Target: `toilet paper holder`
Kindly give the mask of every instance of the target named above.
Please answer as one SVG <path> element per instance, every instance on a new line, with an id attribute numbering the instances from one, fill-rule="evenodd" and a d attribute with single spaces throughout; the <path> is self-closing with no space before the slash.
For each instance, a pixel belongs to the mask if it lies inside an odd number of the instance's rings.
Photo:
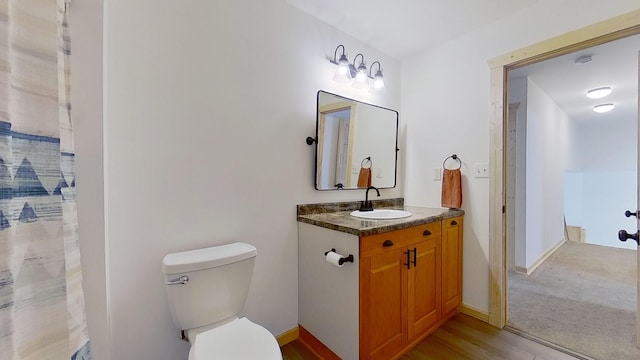
<path id="1" fill-rule="evenodd" d="M 349 255 L 345 257 L 343 255 L 341 259 L 339 259 L 339 265 L 343 265 L 345 262 L 349 262 L 353 263 L 354 261 L 354 256 L 351 254 L 349 254 Z M 330 252 L 332 252 L 337 253 L 334 247 L 330 250 L 325 252 L 324 255 L 325 256 Z"/>

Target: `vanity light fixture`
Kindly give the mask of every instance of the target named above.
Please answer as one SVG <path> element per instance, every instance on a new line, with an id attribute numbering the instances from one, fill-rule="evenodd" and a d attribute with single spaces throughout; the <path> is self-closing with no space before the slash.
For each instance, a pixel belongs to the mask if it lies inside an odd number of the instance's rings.
<path id="1" fill-rule="evenodd" d="M 384 83 L 380 61 L 375 61 L 372 63 L 371 68 L 367 69 L 363 53 L 358 53 L 355 57 L 353 63 L 349 63 L 344 45 L 340 44 L 335 49 L 333 59 L 328 61 L 338 66 L 333 76 L 333 80 L 337 82 L 344 83 L 351 82 L 353 88 L 361 89 L 382 90 L 384 87 Z M 378 68 L 374 76 L 372 77 L 373 67 L 377 63 Z M 342 48 L 342 54 L 338 58 L 338 50 Z M 370 83 L 369 78 L 374 81 Z M 359 64 L 357 61 L 359 57 L 360 59 Z"/>
<path id="2" fill-rule="evenodd" d="M 600 104 L 593 107 L 593 111 L 599 113 L 605 113 L 610 111 L 616 106 L 612 103 L 608 103 L 606 104 Z"/>
<path id="3" fill-rule="evenodd" d="M 586 95 L 588 98 L 595 99 L 599 99 L 611 94 L 612 90 L 611 87 L 601 87 L 599 88 L 592 89 L 588 91 L 587 91 Z"/>
<path id="4" fill-rule="evenodd" d="M 382 90 L 384 87 L 384 81 L 381 69 L 381 65 L 379 61 L 374 61 L 371 65 L 371 66 L 369 70 L 369 78 L 373 78 L 373 89 L 378 90 Z M 376 63 L 378 65 L 378 69 L 373 77 L 371 75 L 373 67 Z"/>
<path id="5" fill-rule="evenodd" d="M 337 82 L 348 82 L 352 79 L 351 73 L 350 64 L 346 56 L 344 47 L 341 43 L 336 49 L 334 53 L 334 58 L 331 62 L 337 65 L 336 73 L 334 73 L 333 80 Z M 339 59 L 336 61 L 338 49 L 342 46 L 342 54 Z"/>
<path id="6" fill-rule="evenodd" d="M 360 55 L 361 61 L 357 68 L 357 71 L 353 82 L 352 87 L 359 89 L 364 89 L 368 88 L 369 84 L 367 73 L 367 68 L 365 64 L 363 54 L 359 53 L 354 59 L 354 63 L 353 65 L 355 69 L 356 60 Z"/>

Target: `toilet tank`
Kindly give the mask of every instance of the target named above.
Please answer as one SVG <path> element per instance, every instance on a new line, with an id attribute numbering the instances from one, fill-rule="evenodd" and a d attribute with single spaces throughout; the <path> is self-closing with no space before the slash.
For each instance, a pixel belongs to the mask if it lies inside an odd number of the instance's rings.
<path id="1" fill-rule="evenodd" d="M 239 242 L 230 244 L 169 254 L 162 259 L 162 271 L 164 275 L 166 292 L 171 313 L 174 324 L 182 330 L 187 330 L 212 324 L 236 316 L 240 312 L 244 305 L 250 285 L 256 253 L 256 248 L 248 244 Z M 179 279 L 184 277 L 188 279 L 183 285 Z"/>

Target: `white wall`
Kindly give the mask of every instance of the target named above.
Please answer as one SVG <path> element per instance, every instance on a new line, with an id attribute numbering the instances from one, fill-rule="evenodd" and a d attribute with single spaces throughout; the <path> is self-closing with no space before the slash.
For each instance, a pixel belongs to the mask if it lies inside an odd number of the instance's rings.
<path id="1" fill-rule="evenodd" d="M 575 145 L 576 151 L 582 159 L 579 166 L 566 174 L 566 181 L 569 187 L 565 196 L 568 225 L 582 226 L 586 231 L 586 242 L 600 245 L 633 249 L 638 249 L 634 241 L 620 242 L 617 238 L 617 231 L 623 229 L 632 232 L 636 225 L 636 218 L 625 218 L 623 214 L 627 209 L 632 211 L 636 208 L 637 188 L 637 119 L 617 118 L 606 123 L 588 123 L 577 121 L 576 133 L 579 140 Z"/>
<path id="2" fill-rule="evenodd" d="M 512 194 L 512 203 L 507 203 L 508 217 L 507 222 L 510 229 L 508 235 L 510 240 L 508 247 L 513 257 L 513 266 L 526 267 L 526 206 L 521 205 L 526 203 L 526 175 L 527 153 L 526 149 L 527 143 L 527 77 L 509 79 L 509 104 L 518 104 L 516 115 L 515 124 L 511 124 L 509 130 L 509 135 L 514 145 L 514 150 L 511 154 L 507 149 L 507 192 Z M 510 184 L 514 184 L 513 189 L 508 188 Z"/>
<path id="3" fill-rule="evenodd" d="M 85 302 L 92 355 L 97 360 L 111 359 L 110 352 L 106 280 L 107 275 L 105 259 L 104 191 L 102 111 L 103 97 L 102 65 L 103 0 L 74 1 L 69 11 L 69 18 L 72 55 L 70 56 L 71 72 L 71 95 L 76 163 L 77 204 Z"/>
<path id="4" fill-rule="evenodd" d="M 638 245 L 632 240 L 624 242 L 618 241 L 617 232 L 622 229 L 626 230 L 630 233 L 635 232 L 636 226 L 635 218 L 624 218 L 625 210 L 635 211 L 636 207 L 636 195 L 637 191 L 636 182 L 637 173 L 628 171 L 608 172 L 583 172 L 583 221 L 582 225 L 585 229 L 586 243 L 636 250 Z"/>
<path id="5" fill-rule="evenodd" d="M 402 62 L 402 102 L 401 113 L 406 126 L 407 145 L 405 201 L 412 205 L 439 206 L 440 202 L 439 182 L 431 181 L 433 168 L 440 167 L 444 158 L 455 152 L 460 155 L 465 164 L 464 170 L 472 169 L 475 162 L 488 162 L 489 148 L 489 70 L 487 62 L 491 58 L 576 29 L 637 9 L 637 0 L 623 0 L 604 2 L 593 0 L 569 0 L 565 1 L 541 0 L 530 7 L 508 17 L 424 52 Z M 484 311 L 489 310 L 489 285 L 491 281 L 488 262 L 489 252 L 489 183 L 487 179 L 466 178 L 463 183 L 465 218 L 464 241 L 464 303 Z"/>
<path id="6" fill-rule="evenodd" d="M 544 256 L 547 252 L 564 239 L 564 176 L 566 165 L 566 141 L 568 130 L 569 118 L 545 92 L 538 87 L 532 79 L 527 80 L 526 180 L 525 267 L 528 269 Z"/>
<path id="7" fill-rule="evenodd" d="M 583 173 L 579 171 L 565 171 L 564 188 L 565 188 L 564 199 L 565 213 L 566 221 L 568 226 L 578 226 L 580 227 L 584 226 L 584 203 L 583 198 L 585 194 L 583 183 Z"/>
<path id="8" fill-rule="evenodd" d="M 315 132 L 316 92 L 320 89 L 394 109 L 400 108 L 400 63 L 364 45 L 280 1 L 248 2 L 196 0 L 187 2 L 140 0 L 106 2 L 105 12 L 105 175 L 108 287 L 110 299 L 111 359 L 185 359 L 188 345 L 177 339 L 177 332 L 170 320 L 160 269 L 161 257 L 170 252 L 242 240 L 258 247 L 254 278 L 243 314 L 277 334 L 297 326 L 297 244 L 296 203 L 361 200 L 364 191 L 315 192 L 313 184 L 314 151 L 304 140 Z M 351 57 L 361 51 L 368 60 L 380 60 L 384 67 L 386 90 L 381 96 L 359 91 L 331 82 L 335 67 L 325 59 L 342 42 Z M 402 175 L 396 188 L 383 191 L 383 197 L 403 197 Z"/>

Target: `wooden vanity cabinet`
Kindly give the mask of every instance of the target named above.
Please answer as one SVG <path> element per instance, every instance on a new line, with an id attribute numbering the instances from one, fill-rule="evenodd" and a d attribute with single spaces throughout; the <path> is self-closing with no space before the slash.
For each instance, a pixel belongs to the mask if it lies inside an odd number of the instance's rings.
<path id="1" fill-rule="evenodd" d="M 389 358 L 401 348 L 408 335 L 404 325 L 407 315 L 406 307 L 401 304 L 406 303 L 406 296 L 407 282 L 402 258 L 402 248 L 387 250 L 380 254 L 361 259 L 360 276 L 361 283 L 360 288 L 360 350 L 361 358 Z M 377 291 L 382 288 L 386 291 Z"/>
<path id="2" fill-rule="evenodd" d="M 446 219 L 442 221 L 442 298 L 443 314 L 447 314 L 458 308 L 462 301 L 462 239 L 463 233 L 462 231 L 463 217 L 455 217 L 457 218 Z"/>
<path id="3" fill-rule="evenodd" d="M 440 248 L 441 222 L 437 222 L 406 229 L 368 236 L 360 237 L 361 260 L 360 267 L 360 359 L 390 359 L 399 353 L 414 340 L 435 326 L 441 317 L 441 252 Z"/>
<path id="4" fill-rule="evenodd" d="M 299 249 L 299 319 L 303 341 L 324 358 L 351 360 L 378 359 L 383 360 L 396 359 L 409 349 L 435 330 L 456 312 L 462 297 L 462 233 L 463 217 L 459 216 L 403 229 L 370 235 L 357 236 L 303 223 L 299 225 L 301 240 Z M 354 254 L 354 262 L 346 264 L 340 268 L 327 264 L 322 256 L 325 251 L 332 248 L 343 254 Z"/>

